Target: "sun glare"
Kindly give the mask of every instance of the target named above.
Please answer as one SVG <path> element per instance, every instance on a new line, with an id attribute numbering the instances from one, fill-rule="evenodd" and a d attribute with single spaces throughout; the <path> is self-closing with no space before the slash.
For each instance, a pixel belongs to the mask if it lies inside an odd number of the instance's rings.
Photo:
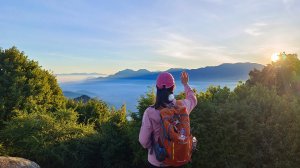
<path id="1" fill-rule="evenodd" d="M 275 62 L 279 60 L 279 54 L 277 53 L 273 53 L 273 54 L 271 58 L 272 61 Z"/>

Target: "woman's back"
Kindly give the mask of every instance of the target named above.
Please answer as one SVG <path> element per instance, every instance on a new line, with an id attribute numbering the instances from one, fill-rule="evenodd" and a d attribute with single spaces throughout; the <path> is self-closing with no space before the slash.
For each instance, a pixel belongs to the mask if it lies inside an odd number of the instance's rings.
<path id="1" fill-rule="evenodd" d="M 151 106 L 146 109 L 144 113 L 143 118 L 142 124 L 140 132 L 139 139 L 140 142 L 143 147 L 148 149 L 148 161 L 153 165 L 158 167 L 161 166 L 166 166 L 168 165 L 163 165 L 163 163 L 158 161 L 153 151 L 152 153 L 151 151 L 153 139 L 153 136 L 157 142 L 157 138 L 158 140 L 161 124 L 160 119 L 161 121 L 160 112 L 160 111 Z M 196 105 L 197 104 L 197 100 L 195 94 L 192 89 L 191 89 L 187 83 L 186 84 L 185 82 L 184 87 L 186 98 L 182 100 L 181 101 L 183 106 L 187 108 L 188 115 Z M 175 99 L 171 102 L 175 105 L 176 105 L 176 101 Z"/>

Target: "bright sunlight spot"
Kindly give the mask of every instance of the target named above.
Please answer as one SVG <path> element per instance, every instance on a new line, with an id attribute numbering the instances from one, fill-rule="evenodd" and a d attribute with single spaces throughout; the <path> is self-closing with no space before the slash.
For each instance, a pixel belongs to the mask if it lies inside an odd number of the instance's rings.
<path id="1" fill-rule="evenodd" d="M 272 61 L 275 62 L 279 60 L 279 54 L 277 53 L 273 53 L 273 54 L 271 58 Z"/>

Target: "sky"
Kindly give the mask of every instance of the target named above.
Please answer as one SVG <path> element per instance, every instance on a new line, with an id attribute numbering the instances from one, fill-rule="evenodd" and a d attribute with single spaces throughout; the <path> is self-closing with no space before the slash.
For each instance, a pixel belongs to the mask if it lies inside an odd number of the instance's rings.
<path id="1" fill-rule="evenodd" d="M 223 63 L 250 62 L 265 64 L 270 63 L 272 54 L 282 52 L 300 54 L 300 1 L 293 0 L 165 0 L 57 0 L 9 0 L 0 2 L 0 46 L 4 49 L 14 46 L 25 53 L 29 58 L 39 62 L 42 67 L 57 74 L 64 73 L 89 73 L 112 74 L 124 69 L 147 69 L 153 71 L 162 71 L 171 68 L 187 68 L 192 69 L 201 67 L 218 65 Z"/>

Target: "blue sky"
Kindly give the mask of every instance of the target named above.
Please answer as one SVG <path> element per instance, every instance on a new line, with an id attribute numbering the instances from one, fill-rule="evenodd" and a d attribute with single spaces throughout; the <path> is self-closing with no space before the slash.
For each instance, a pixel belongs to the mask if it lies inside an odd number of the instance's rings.
<path id="1" fill-rule="evenodd" d="M 35 0 L 10 0 L 1 2 L 0 9 L 0 47 L 8 48 L 14 45 L 27 54 L 29 58 L 38 61 L 43 67 L 56 73 L 93 72 L 111 74 L 127 68 L 132 69 L 165 70 L 171 68 L 197 68 L 205 66 L 218 65 L 222 63 L 251 62 L 266 64 L 271 62 L 270 58 L 273 53 L 285 51 L 289 53 L 300 53 L 300 2 L 296 0 L 175 0 L 109 0 L 105 1 L 99 0 L 51 0 L 47 1 Z"/>

